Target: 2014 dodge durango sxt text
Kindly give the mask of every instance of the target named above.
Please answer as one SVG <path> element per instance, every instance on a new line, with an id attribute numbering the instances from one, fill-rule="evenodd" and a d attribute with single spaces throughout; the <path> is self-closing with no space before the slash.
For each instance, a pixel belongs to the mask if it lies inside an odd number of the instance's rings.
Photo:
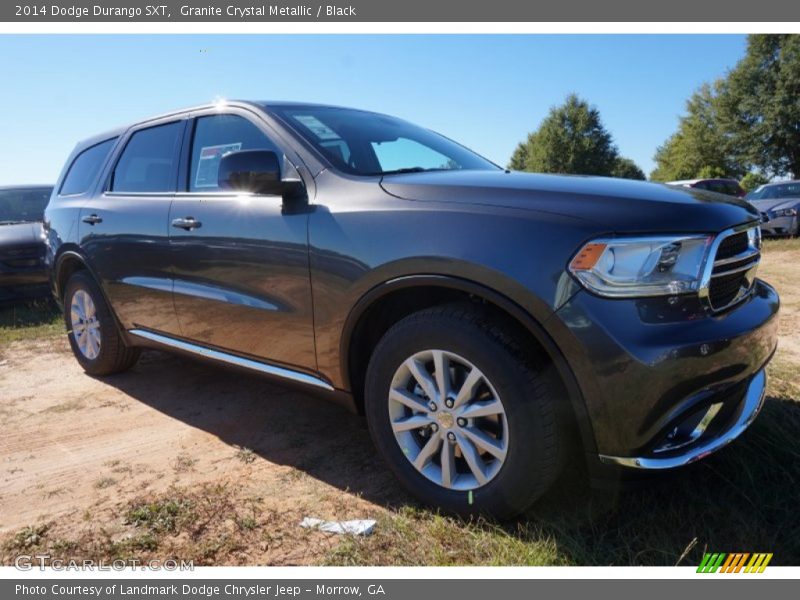
<path id="1" fill-rule="evenodd" d="M 703 191 L 622 180 L 510 173 L 440 135 L 392 117 L 345 108 L 289 103 L 231 102 L 171 113 L 81 142 L 69 158 L 46 211 L 47 257 L 54 293 L 63 304 L 70 344 L 80 365 L 90 374 L 105 375 L 131 368 L 143 347 L 166 348 L 320 389 L 365 414 L 377 449 L 402 483 L 424 501 L 461 513 L 484 512 L 506 517 L 519 513 L 541 495 L 564 467 L 567 443 L 579 443 L 591 468 L 620 473 L 671 468 L 693 462 L 724 446 L 748 427 L 762 406 L 766 364 L 775 350 L 779 300 L 773 288 L 755 277 L 760 258 L 759 214 L 745 202 Z"/>

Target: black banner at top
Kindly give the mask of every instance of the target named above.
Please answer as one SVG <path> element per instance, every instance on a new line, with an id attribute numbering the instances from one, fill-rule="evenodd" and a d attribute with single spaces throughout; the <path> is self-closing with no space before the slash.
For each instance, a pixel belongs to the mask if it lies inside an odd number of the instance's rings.
<path id="1" fill-rule="evenodd" d="M 358 0 L 302 3 L 298 1 L 260 3 L 243 0 L 152 0 L 152 4 L 137 3 L 132 0 L 59 0 L 4 3 L 0 4 L 0 21 L 21 22 L 347 22 L 784 22 L 800 22 L 800 4 L 783 0 L 761 0 L 756 3 L 739 0 L 672 0 L 665 2 L 634 0 L 564 0 L 557 2 L 538 0 L 494 0 L 483 2 L 456 0 Z"/>

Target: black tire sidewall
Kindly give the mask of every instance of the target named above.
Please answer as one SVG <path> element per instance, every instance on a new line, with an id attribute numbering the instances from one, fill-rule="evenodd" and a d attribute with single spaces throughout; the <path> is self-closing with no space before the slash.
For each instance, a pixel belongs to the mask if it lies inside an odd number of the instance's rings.
<path id="1" fill-rule="evenodd" d="M 371 435 L 376 445 L 402 484 L 424 502 L 442 507 L 447 511 L 462 514 L 488 513 L 501 518 L 514 516 L 529 506 L 546 488 L 553 478 L 547 475 L 557 454 L 553 448 L 554 422 L 548 395 L 542 393 L 544 383 L 533 389 L 530 378 L 530 367 L 506 345 L 479 327 L 450 318 L 439 320 L 432 318 L 402 324 L 391 329 L 378 345 L 368 368 L 365 410 Z M 402 362 L 414 353 L 432 349 L 446 350 L 467 359 L 483 372 L 501 398 L 509 427 L 509 446 L 505 462 L 500 471 L 490 482 L 472 492 L 448 490 L 428 480 L 405 457 L 396 440 L 390 425 L 388 406 L 388 391 L 395 372 Z"/>

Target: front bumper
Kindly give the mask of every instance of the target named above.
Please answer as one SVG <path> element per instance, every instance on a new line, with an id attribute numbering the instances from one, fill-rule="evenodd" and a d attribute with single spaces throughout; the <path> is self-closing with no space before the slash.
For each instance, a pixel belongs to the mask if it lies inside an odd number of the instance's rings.
<path id="1" fill-rule="evenodd" d="M 697 437 L 688 444 L 671 451 L 666 451 L 660 455 L 633 457 L 623 457 L 604 455 L 599 455 L 600 460 L 605 464 L 651 470 L 659 470 L 685 466 L 703 458 L 724 447 L 744 432 L 755 419 L 763 406 L 767 379 L 765 370 L 761 369 L 748 383 L 734 417 L 709 436 L 708 427 L 694 429 L 698 432 Z"/>
<path id="2" fill-rule="evenodd" d="M 558 342 L 579 383 L 594 444 L 589 452 L 597 462 L 641 469 L 667 469 L 691 463 L 726 445 L 743 432 L 759 412 L 766 383 L 764 368 L 776 349 L 779 297 L 772 287 L 757 279 L 748 298 L 726 312 L 711 314 L 693 297 L 611 300 L 580 291 L 547 322 L 548 329 Z"/>

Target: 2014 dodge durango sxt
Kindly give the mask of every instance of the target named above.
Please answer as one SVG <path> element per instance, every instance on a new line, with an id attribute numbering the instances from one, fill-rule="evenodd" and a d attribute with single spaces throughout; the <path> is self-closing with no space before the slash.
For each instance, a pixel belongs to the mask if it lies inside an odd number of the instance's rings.
<path id="1" fill-rule="evenodd" d="M 107 375 L 131 368 L 143 347 L 169 349 L 323 390 L 365 415 L 376 447 L 400 481 L 423 501 L 460 513 L 484 512 L 507 518 L 522 511 L 544 492 L 569 460 L 564 448 L 579 443 L 593 472 L 669 469 L 690 463 L 726 445 L 744 431 L 760 411 L 765 387 L 765 366 L 775 350 L 779 299 L 774 289 L 756 277 L 761 247 L 758 213 L 744 201 L 699 190 L 612 179 L 510 173 L 443 136 L 398 119 L 366 111 L 293 103 L 227 102 L 168 114 L 80 142 L 67 162 L 46 212 L 47 254 L 54 294 L 63 304 L 69 340 L 77 360 L 90 375 Z"/>

